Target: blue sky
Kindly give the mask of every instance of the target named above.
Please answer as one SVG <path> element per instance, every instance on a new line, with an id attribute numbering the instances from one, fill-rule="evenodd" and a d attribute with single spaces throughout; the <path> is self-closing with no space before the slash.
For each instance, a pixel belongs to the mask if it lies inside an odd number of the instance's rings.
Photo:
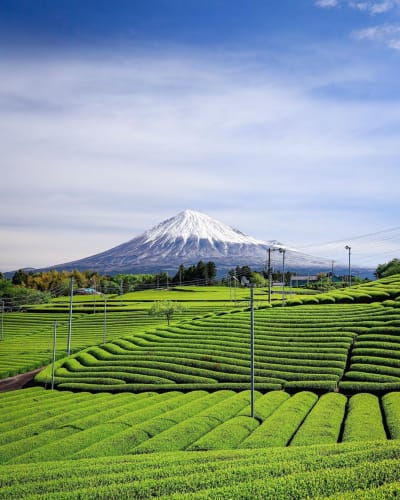
<path id="1" fill-rule="evenodd" d="M 262 240 L 276 239 L 311 253 L 346 262 L 344 243 L 351 243 L 354 262 L 374 266 L 399 255 L 400 115 L 400 0 L 146 0 L 122 1 L 0 0 L 0 126 L 1 164 L 0 271 L 28 266 L 37 267 L 70 261 L 108 249 L 135 236 L 159 222 L 187 208 L 203 212 Z"/>

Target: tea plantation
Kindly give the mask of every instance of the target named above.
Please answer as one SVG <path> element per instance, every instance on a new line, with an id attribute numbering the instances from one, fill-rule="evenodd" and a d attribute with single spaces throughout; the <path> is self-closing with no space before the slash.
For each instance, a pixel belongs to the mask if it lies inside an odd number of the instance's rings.
<path id="1" fill-rule="evenodd" d="M 0 359 L 2 376 L 45 364 L 51 359 L 53 322 L 57 320 L 59 333 L 55 379 L 56 390 L 48 390 L 51 379 L 51 366 L 36 376 L 36 386 L 20 390 L 0 393 L 0 498 L 105 498 L 298 499 L 302 498 L 381 499 L 400 497 L 400 275 L 321 295 L 292 297 L 283 308 L 279 299 L 270 308 L 260 297 L 255 312 L 255 389 L 254 419 L 250 412 L 250 364 L 248 291 L 242 290 L 237 304 L 225 300 L 220 290 L 213 290 L 215 301 L 205 297 L 201 305 L 190 302 L 191 292 L 176 292 L 187 307 L 168 327 L 164 318 L 148 316 L 149 292 L 124 298 L 116 298 L 107 315 L 107 329 L 102 305 L 86 298 L 74 303 L 71 356 L 65 358 L 68 302 L 60 299 L 39 309 L 5 315 L 6 339 L 0 343 Z"/>

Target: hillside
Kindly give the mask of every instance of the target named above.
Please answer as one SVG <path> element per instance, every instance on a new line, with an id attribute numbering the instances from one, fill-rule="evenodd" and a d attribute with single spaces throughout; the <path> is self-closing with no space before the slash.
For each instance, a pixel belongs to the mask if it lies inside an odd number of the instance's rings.
<path id="1" fill-rule="evenodd" d="M 255 388 L 264 391 L 273 389 L 330 391 L 338 388 L 347 392 L 400 390 L 400 356 L 398 352 L 400 333 L 400 301 L 391 299 L 400 296 L 400 276 L 346 290 L 294 299 L 288 302 L 292 307 L 258 308 L 255 314 Z M 250 356 L 249 341 L 250 316 L 248 309 L 210 314 L 170 326 L 163 326 L 126 336 L 86 350 L 58 362 L 55 371 L 55 383 L 59 388 L 76 390 L 107 391 L 189 390 L 198 389 L 216 390 L 220 388 L 242 390 L 248 388 Z M 36 377 L 43 384 L 50 383 L 50 368 Z"/>
<path id="2" fill-rule="evenodd" d="M 81 310 L 74 318 L 75 345 L 98 344 L 57 361 L 55 383 L 60 390 L 48 390 L 39 386 L 0 394 L 0 499 L 152 498 L 229 498 L 254 499 L 321 498 L 361 499 L 392 498 L 400 494 L 399 448 L 400 430 L 400 386 L 398 345 L 400 322 L 400 275 L 376 282 L 325 294 L 292 298 L 284 308 L 280 299 L 270 308 L 259 302 L 255 311 L 256 351 L 256 389 L 254 395 L 254 419 L 251 414 L 249 383 L 249 328 L 248 291 L 242 289 L 239 302 L 221 300 L 224 293 L 215 289 L 219 309 L 206 311 L 212 301 L 190 309 L 169 328 L 150 317 L 135 326 L 135 293 L 114 305 L 110 342 L 100 343 L 105 310 L 90 298 L 79 298 Z M 32 335 L 25 335 L 26 356 L 41 337 L 44 342 L 35 352 L 45 354 L 46 331 L 55 319 L 64 320 L 64 341 L 67 306 L 59 299 L 45 312 L 15 313 L 16 321 L 31 319 Z M 50 372 L 47 368 L 37 379 L 48 386 Z M 49 318 L 41 333 L 35 329 L 41 317 Z M 180 291 L 177 296 L 184 300 L 189 292 Z"/>

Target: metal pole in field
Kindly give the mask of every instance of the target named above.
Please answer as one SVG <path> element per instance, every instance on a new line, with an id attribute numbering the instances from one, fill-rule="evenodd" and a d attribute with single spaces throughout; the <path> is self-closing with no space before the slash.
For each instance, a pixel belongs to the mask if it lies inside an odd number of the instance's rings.
<path id="1" fill-rule="evenodd" d="M 4 340 L 4 315 L 5 303 L 3 299 L 1 302 L 1 335 L 0 340 Z"/>
<path id="2" fill-rule="evenodd" d="M 96 287 L 96 281 L 94 278 L 93 282 L 94 280 L 94 295 L 93 293 L 94 299 L 94 305 L 93 314 L 97 313 L 96 312 L 96 296 L 97 292 Z"/>
<path id="3" fill-rule="evenodd" d="M 70 298 L 69 315 L 68 332 L 67 349 L 67 353 L 68 357 L 70 355 L 71 347 L 71 343 L 72 323 L 72 318 L 73 298 L 73 277 L 71 277 L 70 280 Z"/>
<path id="4" fill-rule="evenodd" d="M 268 277 L 268 302 L 271 303 L 271 296 L 272 282 L 271 263 L 271 248 L 268 248 L 268 271 L 267 269 Z"/>
<path id="5" fill-rule="evenodd" d="M 348 244 L 347 246 L 346 244 L 345 249 L 348 250 L 348 282 L 350 288 L 352 286 L 351 279 L 351 248 Z"/>
<path id="6" fill-rule="evenodd" d="M 106 343 L 107 331 L 107 298 L 105 295 L 104 300 L 104 320 L 103 339 L 103 343 Z"/>
<path id="7" fill-rule="evenodd" d="M 53 391 L 54 387 L 55 370 L 56 352 L 56 346 L 57 326 L 57 322 L 54 322 L 54 326 L 53 345 L 53 356 L 52 371 L 52 375 L 51 388 Z"/>
<path id="8" fill-rule="evenodd" d="M 285 304 L 285 252 L 286 250 L 280 247 L 279 252 L 283 254 L 282 255 L 283 260 L 282 263 L 282 306 L 286 305 Z"/>
<path id="9" fill-rule="evenodd" d="M 251 314 L 250 319 L 250 353 L 251 385 L 251 417 L 254 418 L 254 392 L 255 388 L 254 377 L 254 287 L 255 286 L 251 285 L 250 292 L 250 300 L 251 304 L 250 309 Z"/>

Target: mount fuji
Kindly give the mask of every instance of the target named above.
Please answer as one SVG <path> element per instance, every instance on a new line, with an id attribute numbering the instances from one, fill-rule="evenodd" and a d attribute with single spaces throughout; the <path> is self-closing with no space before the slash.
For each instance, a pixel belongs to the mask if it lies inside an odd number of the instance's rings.
<path id="1" fill-rule="evenodd" d="M 46 269 L 82 270 L 89 269 L 107 274 L 156 272 L 169 270 L 176 271 L 181 263 L 187 266 L 201 261 L 214 261 L 219 272 L 238 266 L 247 265 L 256 268 L 266 267 L 268 249 L 276 250 L 284 248 L 288 270 L 300 269 L 304 271 L 329 270 L 331 264 L 330 260 L 311 256 L 287 247 L 275 240 L 263 241 L 251 237 L 202 213 L 190 210 L 184 210 L 175 216 L 162 222 L 129 241 L 101 253 L 75 261 L 53 266 Z M 272 264 L 279 268 L 282 258 L 275 252 L 270 253 L 275 256 L 272 260 Z"/>

